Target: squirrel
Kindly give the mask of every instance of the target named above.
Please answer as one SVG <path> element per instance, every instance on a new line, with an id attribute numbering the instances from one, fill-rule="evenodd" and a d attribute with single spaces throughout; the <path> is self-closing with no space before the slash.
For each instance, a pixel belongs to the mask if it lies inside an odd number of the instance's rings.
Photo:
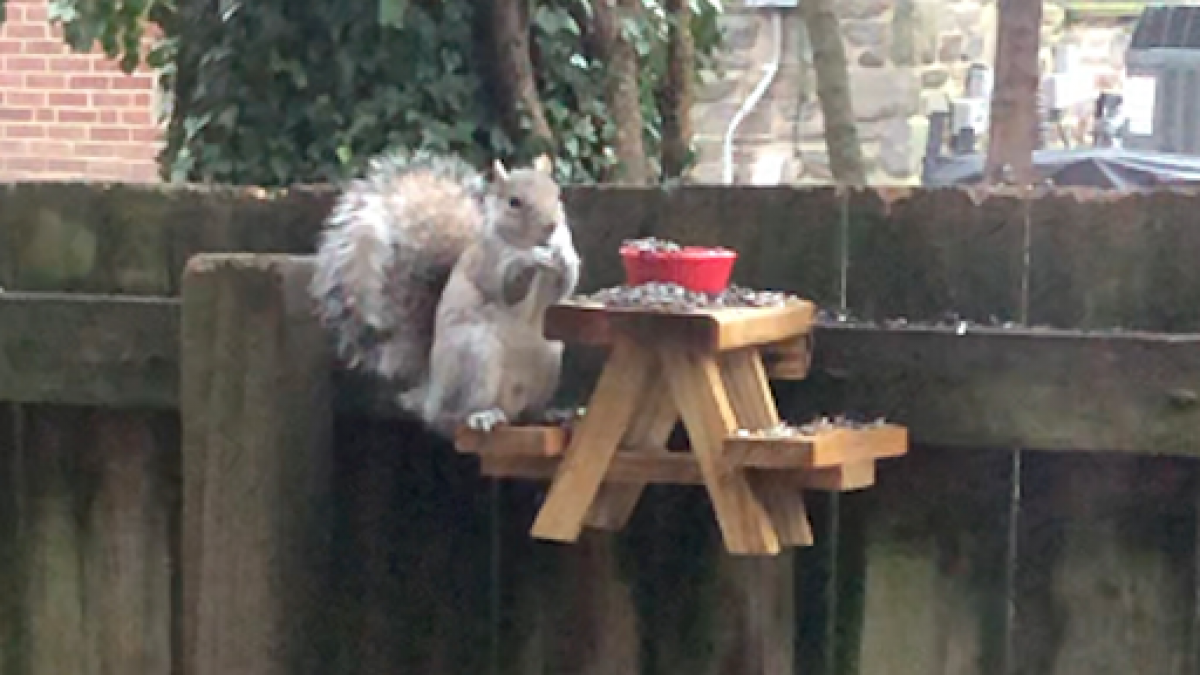
<path id="1" fill-rule="evenodd" d="M 458 157 L 397 152 L 372 159 L 363 179 L 351 181 L 337 200 L 320 234 L 310 292 L 316 300 L 318 318 L 334 338 L 336 355 L 350 367 L 365 370 L 402 386 L 396 402 L 439 434 L 450 436 L 460 425 L 487 432 L 498 425 L 543 415 L 557 388 L 563 352 L 563 343 L 544 339 L 544 311 L 574 294 L 581 266 L 549 158 L 541 156 L 528 168 L 509 170 L 496 160 L 490 181 Z"/>

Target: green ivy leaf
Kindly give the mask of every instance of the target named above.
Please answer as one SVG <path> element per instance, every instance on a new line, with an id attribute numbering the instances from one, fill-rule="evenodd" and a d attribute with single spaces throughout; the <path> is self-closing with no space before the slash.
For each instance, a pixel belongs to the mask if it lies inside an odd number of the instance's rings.
<path id="1" fill-rule="evenodd" d="M 399 29 L 404 28 L 404 22 L 406 11 L 409 5 L 409 0 L 378 0 L 379 4 L 378 11 L 378 22 L 381 26 Z"/>

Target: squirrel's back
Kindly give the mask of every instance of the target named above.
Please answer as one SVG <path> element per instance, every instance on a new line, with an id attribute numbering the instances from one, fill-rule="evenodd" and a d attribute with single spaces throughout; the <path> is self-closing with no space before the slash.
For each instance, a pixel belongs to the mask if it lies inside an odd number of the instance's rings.
<path id="1" fill-rule="evenodd" d="M 413 384 L 422 378 L 427 367 L 439 297 L 460 254 L 481 232 L 484 221 L 482 200 L 486 185 L 482 175 L 458 158 L 423 154 L 393 153 L 372 160 L 364 178 L 351 182 L 339 197 L 321 233 L 311 290 L 318 303 L 318 316 L 335 338 L 337 355 L 350 366 L 363 368 L 389 378 Z"/>

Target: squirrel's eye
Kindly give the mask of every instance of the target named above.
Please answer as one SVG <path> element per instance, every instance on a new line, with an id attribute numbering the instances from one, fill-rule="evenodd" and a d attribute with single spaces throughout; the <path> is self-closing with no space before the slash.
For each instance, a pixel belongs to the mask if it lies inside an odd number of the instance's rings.
<path id="1" fill-rule="evenodd" d="M 514 197 L 509 199 L 509 203 L 510 207 L 515 208 L 519 208 L 523 205 L 519 198 Z"/>

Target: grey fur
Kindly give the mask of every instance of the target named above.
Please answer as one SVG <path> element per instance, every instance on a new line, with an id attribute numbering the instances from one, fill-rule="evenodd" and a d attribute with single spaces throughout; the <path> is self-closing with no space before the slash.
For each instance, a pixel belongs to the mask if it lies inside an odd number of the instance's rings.
<path id="1" fill-rule="evenodd" d="M 364 177 L 349 183 L 334 205 L 320 238 L 311 293 L 317 301 L 319 318 L 333 337 L 337 356 L 349 366 L 369 371 L 403 387 L 399 403 L 444 434 L 465 423 L 486 429 L 545 406 L 557 385 L 563 345 L 545 341 L 541 334 L 544 309 L 573 293 L 580 269 L 556 186 L 546 175 L 521 169 L 491 185 L 475 169 L 456 157 L 400 152 L 373 159 Z M 532 206 L 524 210 L 508 207 L 514 195 Z M 557 223 L 552 236 L 544 226 Z M 533 268 L 532 281 L 522 267 Z M 513 386 L 524 392 L 513 398 Z M 471 247 L 479 251 L 464 257 Z M 452 274 L 463 278 L 452 283 Z"/>

